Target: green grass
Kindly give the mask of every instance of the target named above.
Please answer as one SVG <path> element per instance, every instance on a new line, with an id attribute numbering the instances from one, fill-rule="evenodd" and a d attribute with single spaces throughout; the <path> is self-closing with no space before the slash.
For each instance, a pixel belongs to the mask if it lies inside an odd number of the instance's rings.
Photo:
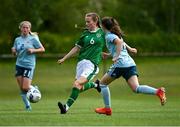
<path id="1" fill-rule="evenodd" d="M 39 103 L 32 104 L 33 111 L 29 112 L 25 112 L 23 104 L 19 95 L 19 90 L 14 75 L 14 64 L 15 60 L 1 60 L 0 63 L 0 126 L 7 126 L 14 125 L 18 126 L 33 125 L 37 126 L 42 125 L 51 126 L 56 125 L 67 126 L 65 125 L 88 126 L 114 126 L 127 125 L 150 126 L 156 125 L 159 126 L 176 126 L 180 125 L 180 109 L 179 107 L 180 103 L 179 99 L 180 95 L 179 88 L 180 90 L 180 68 L 180 58 L 176 57 L 139 57 L 135 58 L 139 73 L 139 79 L 141 84 L 147 84 L 154 87 L 164 86 L 166 88 L 168 101 L 165 106 L 161 106 L 158 97 L 133 93 L 126 83 L 122 78 L 113 82 L 110 86 L 113 112 L 113 116 L 106 116 L 97 114 L 93 111 L 97 107 L 103 106 L 102 96 L 92 89 L 86 92 L 82 93 L 67 114 L 63 115 L 59 114 L 59 111 L 57 107 L 57 101 L 61 100 L 62 102 L 66 102 L 71 90 L 72 84 L 74 80 L 76 60 L 71 60 L 67 61 L 62 65 L 56 65 L 56 59 L 39 59 L 38 62 L 33 82 L 38 84 L 42 93 L 42 99 Z M 100 66 L 100 72 L 97 78 L 102 77 L 102 63 Z M 106 67 L 110 66 L 110 61 L 107 61 Z"/>

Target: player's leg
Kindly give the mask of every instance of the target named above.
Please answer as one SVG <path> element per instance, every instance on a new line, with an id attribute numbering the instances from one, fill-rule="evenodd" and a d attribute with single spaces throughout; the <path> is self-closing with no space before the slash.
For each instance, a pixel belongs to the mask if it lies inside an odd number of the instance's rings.
<path id="1" fill-rule="evenodd" d="M 22 76 L 17 76 L 16 78 L 18 85 L 20 89 L 21 90 L 22 90 L 22 86 L 23 78 Z"/>
<path id="2" fill-rule="evenodd" d="M 31 68 L 23 68 L 22 81 L 22 93 L 21 91 L 22 94 L 21 95 L 24 103 L 26 107 L 27 112 L 28 111 L 32 110 L 29 100 L 27 98 L 27 93 L 30 88 L 34 86 L 31 86 L 33 76 L 34 70 L 33 68 L 29 69 Z"/>
<path id="3" fill-rule="evenodd" d="M 137 93 L 152 94 L 152 95 L 156 94 L 157 91 L 158 90 L 152 87 L 150 87 L 146 85 L 139 85 L 138 77 L 136 76 L 138 76 L 136 66 L 132 66 L 132 67 L 125 68 L 125 71 L 122 76 L 125 78 L 128 84 L 133 91 Z"/>
<path id="4" fill-rule="evenodd" d="M 30 88 L 32 80 L 28 78 L 24 77 L 23 78 L 23 83 L 22 81 L 23 86 L 22 84 L 22 90 L 23 88 L 21 95 L 24 103 L 26 107 L 26 110 L 30 111 L 31 110 L 32 110 L 29 100 L 27 98 L 27 92 Z"/>
<path id="5" fill-rule="evenodd" d="M 98 79 L 94 82 L 92 82 L 90 81 L 85 84 L 80 91 L 80 93 L 81 93 L 92 88 L 94 88 L 100 93 L 101 92 L 100 83 L 99 84 L 100 81 Z"/>
<path id="6" fill-rule="evenodd" d="M 31 110 L 31 108 L 29 100 L 28 100 L 26 95 L 27 93 L 27 91 L 23 89 L 23 77 L 21 76 L 17 76 L 16 78 L 21 91 L 21 93 L 20 94 L 25 105 L 26 110 Z"/>
<path id="7" fill-rule="evenodd" d="M 101 93 L 103 97 L 104 104 L 105 106 L 101 108 L 96 108 L 95 111 L 96 113 L 110 115 L 112 114 L 111 103 L 110 91 L 108 85 L 109 84 L 116 79 L 112 77 L 107 73 L 102 77 L 102 79 L 100 81 Z"/>
<path id="8" fill-rule="evenodd" d="M 111 115 L 112 113 L 111 105 L 110 94 L 109 88 L 110 87 L 106 86 L 116 79 L 120 77 L 121 77 L 122 74 L 124 70 L 115 66 L 114 67 L 114 63 L 109 69 L 107 73 L 103 76 L 100 82 L 101 91 L 103 98 L 105 106 L 104 108 L 96 108 L 95 112 L 98 113 L 102 114 Z"/>
<path id="9" fill-rule="evenodd" d="M 128 75 L 125 76 L 124 74 L 123 76 L 127 81 L 127 82 L 131 88 L 134 92 L 139 93 L 147 94 L 156 95 L 160 98 L 162 106 L 163 105 L 164 105 L 166 101 L 165 93 L 165 89 L 163 88 L 157 89 L 147 85 L 139 85 L 138 77 L 137 76 L 136 67 L 131 67 L 130 69 L 129 67 Z"/>
<path id="10" fill-rule="evenodd" d="M 157 89 L 146 85 L 139 85 L 139 84 L 138 80 L 137 75 L 134 75 L 130 77 L 127 81 L 128 84 L 134 92 L 139 93 L 150 94 L 155 95 L 157 93 Z"/>
<path id="11" fill-rule="evenodd" d="M 88 64 L 84 64 L 83 67 L 84 69 L 82 74 L 80 75 L 87 78 L 89 82 L 87 82 L 87 83 L 83 85 L 82 90 L 81 88 L 80 92 L 83 92 L 89 89 L 93 88 L 97 89 L 98 92 L 102 91 L 101 90 L 99 84 L 99 80 L 97 80 L 94 82 L 90 81 L 98 74 L 99 70 L 98 66 L 97 66 L 92 63 L 88 61 L 85 62 Z"/>
<path id="12" fill-rule="evenodd" d="M 98 72 L 99 71 L 98 67 L 94 65 L 91 61 L 87 60 L 83 60 L 79 62 L 78 63 L 76 69 L 76 79 L 73 85 L 73 87 L 69 98 L 68 99 L 66 104 L 64 105 L 60 102 L 58 102 L 58 105 L 61 111 L 61 114 L 65 114 L 71 105 L 74 103 L 78 96 L 80 92 L 83 88 L 84 85 L 88 83 L 88 81 L 94 77 Z M 90 86 L 86 86 L 86 90 L 92 87 Z M 89 84 L 87 85 L 91 85 L 93 84 Z"/>
<path id="13" fill-rule="evenodd" d="M 30 106 L 30 104 L 26 96 L 27 91 L 23 89 L 23 84 L 24 76 L 23 78 L 24 74 L 24 68 L 16 65 L 16 74 L 15 74 L 17 82 L 19 86 L 21 93 L 20 94 L 24 103 L 26 109 L 28 110 Z"/>
<path id="14" fill-rule="evenodd" d="M 64 105 L 60 102 L 58 102 L 58 105 L 61 111 L 61 114 L 65 114 L 69 109 L 78 97 L 81 89 L 82 89 L 83 85 L 89 81 L 84 77 L 81 77 L 75 81 L 70 95 L 65 105 Z"/>

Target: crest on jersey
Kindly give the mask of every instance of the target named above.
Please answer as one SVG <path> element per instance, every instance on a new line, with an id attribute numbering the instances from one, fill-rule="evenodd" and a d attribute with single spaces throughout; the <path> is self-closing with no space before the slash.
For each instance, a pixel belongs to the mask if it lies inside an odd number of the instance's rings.
<path id="1" fill-rule="evenodd" d="M 102 34 L 98 33 L 95 35 L 99 38 L 102 36 L 100 35 Z"/>

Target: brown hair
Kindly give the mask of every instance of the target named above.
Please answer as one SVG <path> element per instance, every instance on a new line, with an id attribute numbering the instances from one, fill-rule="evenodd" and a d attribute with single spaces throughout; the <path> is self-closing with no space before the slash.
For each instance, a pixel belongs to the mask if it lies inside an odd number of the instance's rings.
<path id="1" fill-rule="evenodd" d="M 95 22 L 97 22 L 97 26 L 100 27 L 101 27 L 100 23 L 100 19 L 97 13 L 91 12 L 92 13 L 88 13 L 87 12 L 86 17 L 92 17 L 92 20 Z"/>
<path id="2" fill-rule="evenodd" d="M 123 32 L 120 27 L 117 21 L 115 21 L 117 20 L 111 17 L 103 17 L 102 19 L 102 23 L 103 27 L 104 27 L 111 32 L 117 35 L 117 36 L 121 38 L 124 34 L 123 33 Z"/>

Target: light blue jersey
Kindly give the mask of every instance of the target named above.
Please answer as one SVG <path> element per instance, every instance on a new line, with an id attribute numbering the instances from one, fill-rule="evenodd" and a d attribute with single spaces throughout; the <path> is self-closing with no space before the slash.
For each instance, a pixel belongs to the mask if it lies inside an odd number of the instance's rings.
<path id="1" fill-rule="evenodd" d="M 16 38 L 14 43 L 13 48 L 15 48 L 17 52 L 17 56 L 16 65 L 27 68 L 34 68 L 36 63 L 36 58 L 35 54 L 29 54 L 27 51 L 27 49 L 31 48 L 36 49 L 41 48 L 42 45 L 41 44 L 37 35 L 27 35 L 26 37 L 22 36 L 20 36 Z"/>
<path id="2" fill-rule="evenodd" d="M 127 67 L 136 66 L 136 65 L 134 61 L 130 56 L 128 53 L 127 48 L 126 50 L 126 45 L 123 40 L 121 37 L 122 43 L 123 41 L 121 50 L 118 61 L 114 64 L 111 66 L 115 67 L 119 67 L 122 68 Z M 116 45 L 114 44 L 114 40 L 120 37 L 118 37 L 118 36 L 110 32 L 107 32 L 105 36 L 106 41 L 106 45 L 109 51 L 112 56 L 112 57 L 116 56 Z"/>

